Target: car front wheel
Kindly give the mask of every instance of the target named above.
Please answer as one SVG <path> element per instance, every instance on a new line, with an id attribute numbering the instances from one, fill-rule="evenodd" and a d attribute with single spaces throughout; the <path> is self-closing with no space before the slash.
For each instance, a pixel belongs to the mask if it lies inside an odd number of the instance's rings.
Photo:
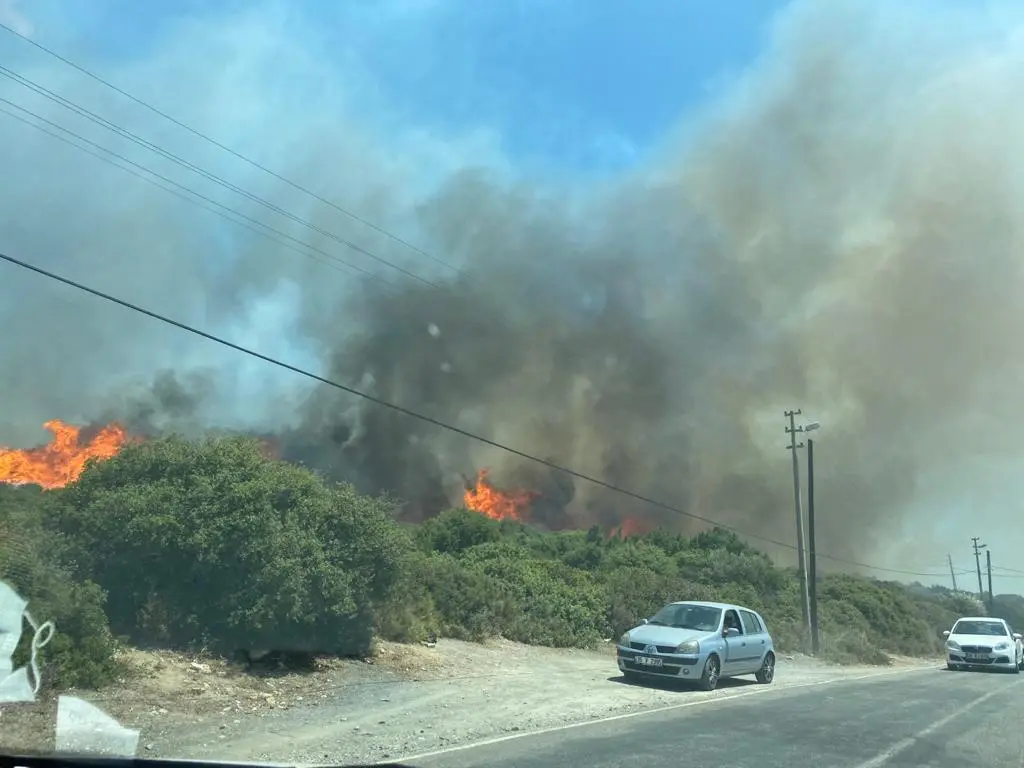
<path id="1" fill-rule="evenodd" d="M 718 657 L 712 654 L 708 658 L 705 664 L 699 683 L 702 690 L 711 691 L 715 689 L 719 680 L 720 674 L 720 663 Z"/>
<path id="2" fill-rule="evenodd" d="M 776 661 L 773 653 L 769 651 L 765 658 L 763 663 L 759 671 L 755 675 L 757 682 L 761 684 L 771 684 L 774 679 Z"/>

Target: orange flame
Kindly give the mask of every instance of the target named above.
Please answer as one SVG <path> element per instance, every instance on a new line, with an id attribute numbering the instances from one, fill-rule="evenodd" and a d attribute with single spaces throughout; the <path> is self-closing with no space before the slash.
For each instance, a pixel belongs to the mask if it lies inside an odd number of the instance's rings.
<path id="1" fill-rule="evenodd" d="M 523 520 L 532 502 L 539 494 L 523 490 L 511 492 L 503 492 L 495 488 L 487 479 L 489 470 L 485 469 L 478 472 L 475 485 L 464 492 L 464 503 L 466 508 L 480 513 L 497 520 L 511 519 L 516 520 Z"/>
<path id="2" fill-rule="evenodd" d="M 635 518 L 625 518 L 619 525 L 611 530 L 609 534 L 610 538 L 616 537 L 623 539 L 637 536 L 641 536 L 652 531 L 655 527 L 648 522 Z"/>
<path id="3" fill-rule="evenodd" d="M 36 484 L 46 489 L 64 487 L 78 478 L 90 459 L 104 460 L 115 456 L 129 439 L 127 431 L 121 426 L 115 423 L 104 426 L 85 444 L 79 443 L 81 429 L 58 420 L 50 420 L 43 425 L 55 435 L 51 443 L 36 448 L 19 450 L 0 447 L 0 483 L 17 484 Z"/>

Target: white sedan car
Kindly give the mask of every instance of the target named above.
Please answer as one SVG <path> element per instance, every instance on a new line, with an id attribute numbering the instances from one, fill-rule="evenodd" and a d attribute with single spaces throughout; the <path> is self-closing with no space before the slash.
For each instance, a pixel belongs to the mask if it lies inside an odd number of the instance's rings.
<path id="1" fill-rule="evenodd" d="M 956 622 L 951 630 L 943 632 L 946 642 L 947 668 L 951 670 L 993 668 L 1018 673 L 1024 668 L 1024 645 L 1021 634 L 1015 633 L 1003 619 L 988 617 L 962 617 Z"/>

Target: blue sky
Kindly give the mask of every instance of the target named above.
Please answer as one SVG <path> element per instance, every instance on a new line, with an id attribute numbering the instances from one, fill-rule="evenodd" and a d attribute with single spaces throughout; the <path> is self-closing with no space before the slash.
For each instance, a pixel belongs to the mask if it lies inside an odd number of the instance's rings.
<path id="1" fill-rule="evenodd" d="M 753 3 L 719 3 L 708 0 L 646 0 L 640 3 L 617 0 L 499 0 L 409 0 L 351 1 L 309 0 L 288 5 L 294 28 L 314 49 L 337 60 L 338 71 L 362 70 L 398 122 L 448 134 L 479 125 L 497 133 L 509 158 L 521 164 L 571 172 L 621 168 L 637 161 L 691 110 L 751 62 L 761 48 L 770 18 L 785 4 L 776 0 Z M 36 38 L 86 60 L 120 67 L 143 56 L 185 17 L 226 17 L 247 5 L 239 0 L 156 2 L 129 0 L 20 0 L 20 10 L 32 21 Z"/>

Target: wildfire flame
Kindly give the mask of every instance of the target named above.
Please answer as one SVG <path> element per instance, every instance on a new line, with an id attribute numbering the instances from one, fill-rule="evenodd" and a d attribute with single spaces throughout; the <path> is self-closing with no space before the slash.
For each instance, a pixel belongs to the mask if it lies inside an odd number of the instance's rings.
<path id="1" fill-rule="evenodd" d="M 0 447 L 0 483 L 13 484 L 36 484 L 46 489 L 61 488 L 76 480 L 82 472 L 90 459 L 104 460 L 115 456 L 129 439 L 127 431 L 121 426 L 115 423 L 104 426 L 85 443 L 80 443 L 80 428 L 58 420 L 50 420 L 43 426 L 55 435 L 49 444 L 34 448 L 18 450 Z"/>
<path id="2" fill-rule="evenodd" d="M 641 536 L 652 531 L 654 526 L 647 522 L 636 518 L 625 518 L 619 525 L 611 530 L 609 534 L 610 538 L 618 537 L 616 538 L 624 539 L 636 536 Z"/>
<path id="3" fill-rule="evenodd" d="M 466 508 L 498 520 L 510 519 L 515 520 L 523 520 L 533 500 L 539 495 L 535 492 L 523 490 L 508 492 L 499 491 L 488 480 L 489 469 L 478 471 L 475 486 L 465 489 L 464 502 Z"/>

